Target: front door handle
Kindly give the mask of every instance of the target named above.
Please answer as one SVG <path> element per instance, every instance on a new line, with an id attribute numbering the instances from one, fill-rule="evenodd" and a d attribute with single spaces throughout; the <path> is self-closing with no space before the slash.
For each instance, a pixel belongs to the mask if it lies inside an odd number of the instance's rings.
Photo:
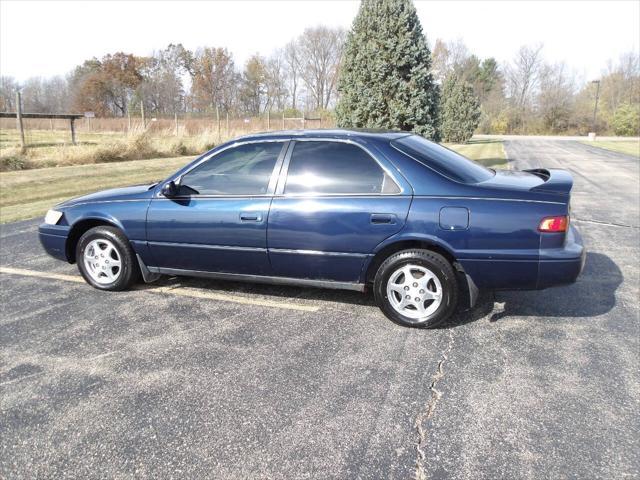
<path id="1" fill-rule="evenodd" d="M 396 217 L 394 214 L 390 214 L 374 213 L 375 214 L 371 214 L 370 220 L 372 224 L 395 224 L 396 222 Z"/>
<path id="2" fill-rule="evenodd" d="M 246 221 L 261 222 L 263 217 L 261 212 L 241 212 L 240 215 L 240 220 L 242 221 Z"/>

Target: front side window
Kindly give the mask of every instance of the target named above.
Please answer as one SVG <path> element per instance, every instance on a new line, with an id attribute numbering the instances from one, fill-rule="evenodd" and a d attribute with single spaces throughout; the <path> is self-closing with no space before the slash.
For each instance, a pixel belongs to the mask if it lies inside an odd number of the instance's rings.
<path id="1" fill-rule="evenodd" d="M 304 141 L 296 142 L 290 160 L 284 194 L 367 194 L 396 193 L 400 191 L 398 187 L 373 158 L 368 155 L 363 149 L 348 143 L 325 141 Z"/>
<path id="2" fill-rule="evenodd" d="M 181 178 L 181 186 L 201 195 L 259 195 L 267 193 L 269 182 L 278 157 L 283 147 L 283 142 L 264 142 L 247 144 L 225 150 L 187 173 Z"/>

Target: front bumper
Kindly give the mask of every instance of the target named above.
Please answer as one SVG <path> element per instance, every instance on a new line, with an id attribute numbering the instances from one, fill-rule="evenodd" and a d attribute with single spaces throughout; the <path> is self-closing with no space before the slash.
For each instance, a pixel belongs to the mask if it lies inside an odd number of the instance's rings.
<path id="1" fill-rule="evenodd" d="M 537 289 L 541 289 L 553 286 L 569 284 L 574 283 L 584 268 L 586 257 L 586 250 L 583 243 L 582 237 L 578 229 L 572 225 L 570 225 L 563 248 L 541 249 L 538 273 Z"/>
<path id="2" fill-rule="evenodd" d="M 67 255 L 66 248 L 67 239 L 70 227 L 66 226 L 52 225 L 44 223 L 40 225 L 38 230 L 40 242 L 46 252 L 55 258 L 66 261 L 70 261 Z"/>

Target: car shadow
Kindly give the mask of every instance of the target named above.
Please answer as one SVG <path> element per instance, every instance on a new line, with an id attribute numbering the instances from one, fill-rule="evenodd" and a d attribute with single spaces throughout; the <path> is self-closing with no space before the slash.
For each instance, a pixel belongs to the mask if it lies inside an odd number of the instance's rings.
<path id="1" fill-rule="evenodd" d="M 615 292 L 623 280 L 623 275 L 617 264 L 604 254 L 588 252 L 584 271 L 575 284 L 535 291 L 485 291 L 481 292 L 475 307 L 466 311 L 459 310 L 445 323 L 437 328 L 441 329 L 454 328 L 486 318 L 491 322 L 502 321 L 511 317 L 527 316 L 538 317 L 592 317 L 607 313 L 616 305 Z M 152 289 L 158 286 L 175 286 L 197 288 L 214 291 L 220 293 L 257 295 L 283 301 L 323 301 L 337 304 L 367 306 L 377 308 L 371 291 L 365 294 L 351 291 L 296 287 L 292 286 L 257 284 L 182 277 L 164 277 L 159 282 L 145 286 Z"/>
<path id="2" fill-rule="evenodd" d="M 466 312 L 461 312 L 440 328 L 453 328 L 488 317 L 490 322 L 504 321 L 511 317 L 560 317 L 564 318 L 591 317 L 602 315 L 612 310 L 616 303 L 615 293 L 624 279 L 622 272 L 616 263 L 608 256 L 600 253 L 588 252 L 584 270 L 575 284 L 534 291 L 499 291 L 482 293 L 474 309 Z"/>

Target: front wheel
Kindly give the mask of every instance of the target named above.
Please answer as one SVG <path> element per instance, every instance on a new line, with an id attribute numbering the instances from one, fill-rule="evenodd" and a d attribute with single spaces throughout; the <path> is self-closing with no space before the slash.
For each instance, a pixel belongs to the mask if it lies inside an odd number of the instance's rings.
<path id="1" fill-rule="evenodd" d="M 456 307 L 458 299 L 458 285 L 453 267 L 442 255 L 428 250 L 417 249 L 400 251 L 392 255 L 381 264 L 376 274 L 374 282 L 374 291 L 376 302 L 386 316 L 393 321 L 403 326 L 429 328 L 437 326 L 451 316 Z"/>
<path id="2" fill-rule="evenodd" d="M 79 240 L 76 250 L 76 260 L 80 273 L 89 284 L 98 289 L 114 291 L 125 290 L 137 280 L 139 271 L 137 266 L 134 253 L 127 239 L 121 231 L 113 227 L 105 226 L 97 226 L 85 232 Z"/>

